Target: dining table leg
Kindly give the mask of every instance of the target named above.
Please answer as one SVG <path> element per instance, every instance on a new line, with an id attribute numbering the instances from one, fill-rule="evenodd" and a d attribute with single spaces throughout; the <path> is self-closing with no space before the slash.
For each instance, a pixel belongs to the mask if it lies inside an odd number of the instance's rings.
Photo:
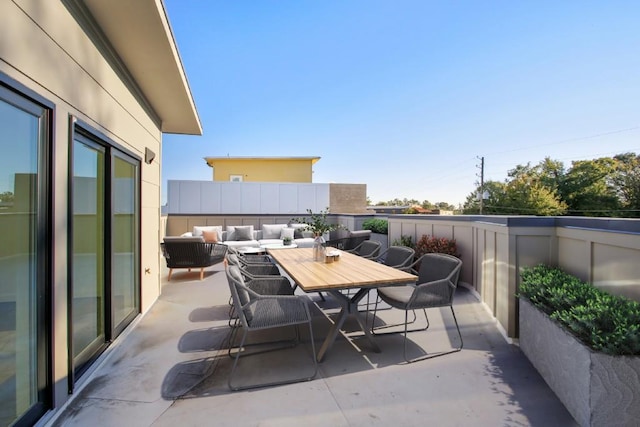
<path id="1" fill-rule="evenodd" d="M 321 347 L 318 352 L 317 361 L 322 362 L 326 354 L 335 342 L 336 338 L 346 319 L 350 314 L 355 316 L 356 320 L 376 353 L 381 351 L 378 345 L 377 345 L 373 336 L 367 327 L 366 322 L 362 317 L 358 309 L 358 304 L 369 292 L 370 288 L 361 288 L 351 297 L 338 291 L 328 291 L 342 306 L 337 318 L 330 329 Z"/>

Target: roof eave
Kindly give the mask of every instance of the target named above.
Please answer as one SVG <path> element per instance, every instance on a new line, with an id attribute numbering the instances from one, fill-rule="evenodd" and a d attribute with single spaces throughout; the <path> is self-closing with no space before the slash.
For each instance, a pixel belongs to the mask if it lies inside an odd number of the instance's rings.
<path id="1" fill-rule="evenodd" d="M 107 2 L 100 0 L 84 0 L 85 4 L 109 41 L 160 119 L 162 132 L 182 134 L 202 135 L 202 127 L 184 69 L 162 0 L 111 0 Z"/>

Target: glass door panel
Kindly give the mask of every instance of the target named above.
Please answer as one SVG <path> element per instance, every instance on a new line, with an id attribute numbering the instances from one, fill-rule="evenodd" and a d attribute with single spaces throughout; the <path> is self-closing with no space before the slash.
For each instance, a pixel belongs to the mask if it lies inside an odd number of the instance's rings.
<path id="1" fill-rule="evenodd" d="M 138 163 L 119 152 L 113 155 L 112 166 L 113 173 L 112 184 L 112 246 L 113 250 L 112 259 L 112 290 L 111 297 L 114 329 L 118 331 L 128 324 L 128 320 L 138 313 L 138 285 L 139 281 L 138 244 L 139 240 L 138 233 Z"/>
<path id="2" fill-rule="evenodd" d="M 80 135 L 76 135 L 73 147 L 72 208 L 73 216 L 72 237 L 72 268 L 71 305 L 73 362 L 76 373 L 100 351 L 105 344 L 105 262 L 105 222 L 104 218 L 105 182 L 105 156 L 104 149 L 91 143 Z"/>
<path id="3" fill-rule="evenodd" d="M 0 425 L 10 425 L 42 401 L 39 376 L 47 367 L 39 364 L 38 353 L 40 336 L 47 326 L 43 324 L 43 312 L 46 299 L 41 297 L 44 292 L 41 282 L 47 277 L 42 268 L 43 256 L 38 247 L 39 218 L 47 212 L 40 212 L 39 203 L 40 195 L 38 180 L 43 177 L 39 172 L 40 152 L 45 140 L 45 111 L 40 107 L 20 98 L 0 87 L 0 234 L 2 241 L 0 248 Z M 48 347 L 41 347 L 43 351 L 48 352 Z"/>

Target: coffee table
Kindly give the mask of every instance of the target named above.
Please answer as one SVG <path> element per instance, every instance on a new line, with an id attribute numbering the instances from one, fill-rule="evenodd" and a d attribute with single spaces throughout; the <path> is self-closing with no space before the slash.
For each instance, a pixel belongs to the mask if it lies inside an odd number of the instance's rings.
<path id="1" fill-rule="evenodd" d="M 276 243 L 272 243 L 274 244 L 269 244 L 261 245 L 261 248 L 265 250 L 270 249 L 292 249 L 297 248 L 297 245 L 293 243 L 289 245 L 280 244 Z"/>

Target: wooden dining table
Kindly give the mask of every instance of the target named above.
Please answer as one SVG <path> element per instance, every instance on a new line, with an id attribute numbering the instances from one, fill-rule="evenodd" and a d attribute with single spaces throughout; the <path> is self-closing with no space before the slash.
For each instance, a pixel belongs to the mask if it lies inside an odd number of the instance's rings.
<path id="1" fill-rule="evenodd" d="M 274 249 L 268 249 L 268 253 L 273 259 L 304 292 L 326 292 L 332 295 L 341 305 L 341 310 L 318 352 L 317 360 L 322 361 L 334 342 L 347 317 L 353 315 L 376 353 L 380 350 L 358 309 L 358 304 L 372 288 L 413 284 L 417 281 L 417 276 L 353 254 L 341 251 L 337 261 L 328 263 L 321 261 L 314 261 L 313 248 L 297 248 L 288 250 Z M 346 294 L 341 291 L 356 289 L 354 294 Z"/>

